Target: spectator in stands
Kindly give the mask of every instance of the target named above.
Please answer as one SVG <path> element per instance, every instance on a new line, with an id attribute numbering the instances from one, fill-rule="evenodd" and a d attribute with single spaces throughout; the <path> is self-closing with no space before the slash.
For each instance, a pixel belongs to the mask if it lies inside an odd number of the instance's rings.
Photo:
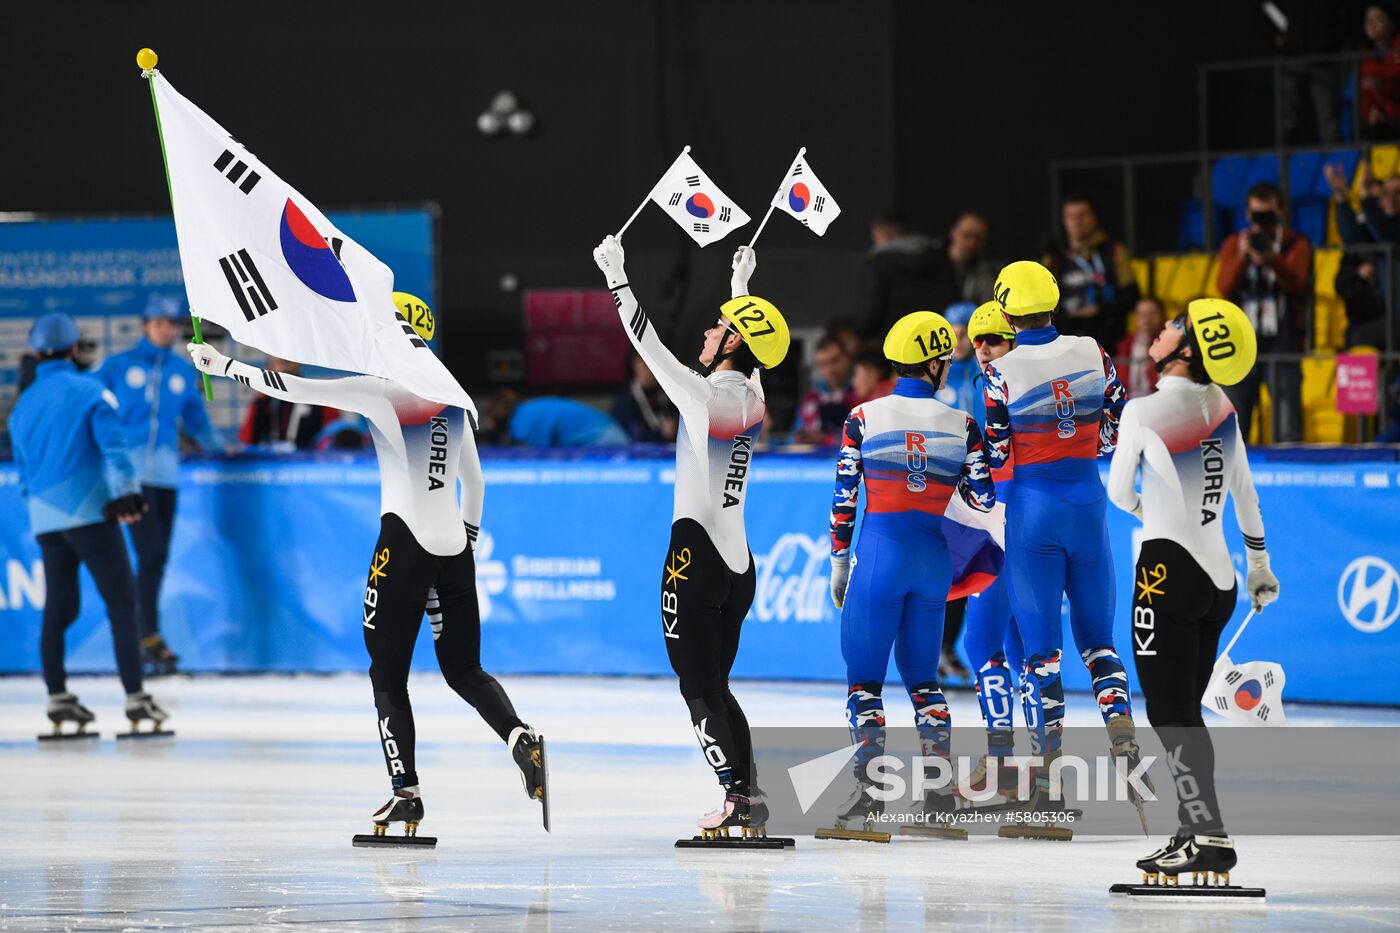
<path id="1" fill-rule="evenodd" d="M 873 349 L 863 350 L 854 358 L 852 384 L 853 406 L 892 394 L 896 380 L 889 362 L 881 351 Z"/>
<path id="2" fill-rule="evenodd" d="M 1392 176 L 1382 183 L 1374 178 L 1369 159 L 1362 162 L 1362 197 L 1360 210 L 1352 210 L 1348 181 L 1341 165 L 1325 165 L 1324 172 L 1333 194 L 1338 233 L 1346 246 L 1387 243 L 1400 247 L 1400 176 Z M 1349 252 L 1344 256 L 1333 288 L 1345 304 L 1347 319 L 1346 342 L 1348 346 L 1365 345 L 1385 349 L 1386 310 L 1383 279 L 1384 255 L 1376 252 Z M 1392 287 L 1400 286 L 1400 262 L 1392 270 Z"/>
<path id="3" fill-rule="evenodd" d="M 269 447 L 280 452 L 315 449 L 318 433 L 338 416 L 335 410 L 302 403 L 293 403 L 256 393 L 249 405 L 240 433 L 240 440 L 245 444 Z M 264 367 L 270 371 L 295 376 L 301 373 L 300 363 L 268 355 Z"/>
<path id="4" fill-rule="evenodd" d="M 834 337 L 824 337 L 816 346 L 813 357 L 813 371 L 810 385 L 799 406 L 797 427 L 795 439 L 802 443 L 827 444 L 835 443 L 841 432 L 847 415 L 855 403 L 851 384 L 852 359 L 842 342 Z"/>
<path id="5" fill-rule="evenodd" d="M 944 387 L 935 394 L 937 398 L 950 406 L 967 412 L 981 423 L 985 421 L 985 408 L 978 405 L 984 393 L 979 378 L 983 369 L 976 358 L 973 346 L 967 335 L 967 326 L 977 306 L 970 302 L 958 302 L 947 307 L 942 313 L 953 329 L 957 339 Z"/>
<path id="6" fill-rule="evenodd" d="M 876 217 L 871 228 L 872 247 L 867 256 L 862 316 L 855 330 L 864 341 L 881 339 L 896 319 L 917 308 L 941 308 L 960 300 L 988 301 L 997 269 L 984 255 L 989 230 L 985 218 L 973 211 L 964 211 L 957 217 L 945 238 L 936 240 L 924 234 L 908 231 L 906 218 L 901 212 L 891 211 Z"/>
<path id="7" fill-rule="evenodd" d="M 1273 353 L 1301 353 L 1305 348 L 1305 322 L 1311 294 L 1312 247 L 1304 236 L 1286 227 L 1280 189 L 1272 183 L 1260 182 L 1248 190 L 1246 203 L 1249 226 L 1224 239 L 1219 255 L 1218 291 L 1243 308 L 1256 332 L 1260 357 Z M 1299 441 L 1303 435 L 1300 391 L 1301 373 L 1298 362 L 1281 361 L 1271 367 L 1263 358 L 1243 381 L 1225 389 L 1239 416 L 1240 427 L 1248 438 L 1262 378 L 1271 377 L 1270 391 L 1275 413 L 1276 441 Z"/>
<path id="8" fill-rule="evenodd" d="M 1386 350 L 1386 305 L 1376 257 L 1358 253 L 1347 253 L 1344 257 L 1336 275 L 1334 290 L 1344 303 L 1347 317 L 1346 347 L 1364 345 Z"/>
<path id="9" fill-rule="evenodd" d="M 1071 195 L 1062 202 L 1063 237 L 1045 254 L 1044 263 L 1058 279 L 1061 299 L 1054 321 L 1061 333 L 1092 336 L 1105 348 L 1115 348 L 1126 331 L 1126 318 L 1141 296 L 1131 269 L 1130 255 L 1125 245 L 1113 239 L 1101 228 L 1097 208 L 1090 199 L 1082 195 Z"/>
<path id="10" fill-rule="evenodd" d="M 1366 54 L 1360 62 L 1360 112 L 1363 136 L 1372 140 L 1395 139 L 1400 133 L 1400 43 L 1395 16 L 1387 4 L 1371 3 L 1366 6 L 1364 25 L 1366 41 L 1362 48 Z"/>
<path id="11" fill-rule="evenodd" d="M 829 323 L 823 333 L 823 338 L 830 337 L 839 340 L 853 360 L 860 354 L 865 345 L 857 331 L 855 323 L 850 318 L 839 318 Z"/>
<path id="12" fill-rule="evenodd" d="M 629 378 L 627 388 L 615 397 L 610 410 L 611 416 L 634 443 L 671 443 L 675 441 L 678 425 L 678 413 L 659 386 L 655 377 L 640 355 L 632 351 L 628 360 Z"/>
<path id="13" fill-rule="evenodd" d="M 1400 375 L 1389 385 L 1386 390 L 1388 398 L 1388 409 L 1390 413 L 1389 425 L 1373 439 L 1373 443 L 1382 444 L 1400 444 L 1400 418 L 1396 418 L 1396 413 L 1400 411 Z"/>
<path id="14" fill-rule="evenodd" d="M 1162 306 L 1155 298 L 1145 297 L 1138 301 L 1135 310 L 1135 326 L 1133 332 L 1123 338 L 1119 345 L 1115 363 L 1121 376 L 1128 374 L 1125 382 L 1129 397 L 1141 397 L 1154 392 L 1158 376 L 1155 364 L 1148 353 L 1148 349 L 1165 325 L 1165 315 Z"/>

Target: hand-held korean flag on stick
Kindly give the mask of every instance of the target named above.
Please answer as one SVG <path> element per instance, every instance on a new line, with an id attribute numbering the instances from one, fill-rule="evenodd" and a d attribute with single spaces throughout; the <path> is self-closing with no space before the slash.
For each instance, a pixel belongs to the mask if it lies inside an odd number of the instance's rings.
<path id="1" fill-rule="evenodd" d="M 690 147 L 686 146 L 650 193 L 647 200 L 656 203 L 702 247 L 722 239 L 731 231 L 749 222 L 750 217 L 720 190 L 689 155 Z M 644 201 L 617 233 L 618 240 L 648 201 Z"/>
<path id="2" fill-rule="evenodd" d="M 1231 660 L 1229 652 L 1255 614 L 1252 609 L 1215 664 L 1202 704 L 1207 709 L 1227 719 L 1247 725 L 1284 725 L 1286 721 L 1283 709 L 1282 692 L 1285 685 L 1285 675 L 1281 665 L 1271 662 L 1247 662 L 1239 665 Z"/>
<path id="3" fill-rule="evenodd" d="M 806 148 L 801 147 L 749 244 L 751 248 L 758 238 L 775 208 L 784 210 L 820 236 L 824 234 L 828 226 L 840 213 L 839 207 L 812 170 L 805 158 Z"/>
<path id="4" fill-rule="evenodd" d="M 223 325 L 238 342 L 291 361 L 389 378 L 422 398 L 475 411 L 470 398 L 427 345 L 400 320 L 392 298 L 394 274 L 385 264 L 340 231 L 309 201 L 150 68 L 144 73 L 153 87 L 163 144 L 184 280 L 191 307 L 203 317 Z"/>

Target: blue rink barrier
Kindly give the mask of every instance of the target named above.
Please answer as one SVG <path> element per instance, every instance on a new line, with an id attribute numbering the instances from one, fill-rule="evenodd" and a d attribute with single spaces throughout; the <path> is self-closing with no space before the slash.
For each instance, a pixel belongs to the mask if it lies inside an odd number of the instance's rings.
<path id="1" fill-rule="evenodd" d="M 361 595 L 378 526 L 378 472 L 372 457 L 331 456 L 314 459 L 240 459 L 185 464 L 172 555 L 161 604 L 165 635 L 189 669 L 216 671 L 364 671 Z M 558 457 L 486 452 L 487 504 L 477 555 L 485 666 L 490 671 L 649 675 L 670 673 L 661 633 L 658 595 L 672 509 L 672 461 L 644 453 Z M 1282 582 L 1282 599 L 1257 620 L 1232 654 L 1236 661 L 1277 660 L 1287 672 L 1286 697 L 1296 700 L 1400 704 L 1400 467 L 1393 455 L 1378 450 L 1373 459 L 1315 463 L 1257 453 L 1253 462 L 1275 571 Z M 826 528 L 834 474 L 833 456 L 762 453 L 751 475 L 747 520 L 757 569 L 757 594 L 734 671 L 740 677 L 843 680 L 838 615 L 829 602 Z M 44 588 L 41 565 L 12 466 L 0 466 L 0 544 L 5 562 L 0 584 L 0 672 L 35 672 Z M 90 580 L 84 574 L 81 615 L 67 636 L 73 671 L 113 669 L 107 621 Z M 1110 529 L 1117 562 L 1117 646 L 1126 659 L 1131 651 L 1130 602 L 1138 522 L 1110 506 Z M 1088 689 L 1088 677 L 1069 649 L 1063 672 L 1068 688 Z M 1225 530 L 1242 581 L 1244 549 L 1229 508 Z M 424 625 L 415 664 L 430 668 L 435 662 Z M 1234 625 L 1248 610 L 1242 597 Z"/>

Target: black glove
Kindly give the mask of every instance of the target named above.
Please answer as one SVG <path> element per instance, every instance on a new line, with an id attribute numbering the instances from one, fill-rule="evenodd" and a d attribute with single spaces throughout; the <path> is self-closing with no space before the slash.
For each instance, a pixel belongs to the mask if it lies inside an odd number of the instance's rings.
<path id="1" fill-rule="evenodd" d="M 138 520 L 149 507 L 140 493 L 132 493 L 110 501 L 104 506 L 103 513 L 104 520 L 109 521 L 125 519 Z"/>

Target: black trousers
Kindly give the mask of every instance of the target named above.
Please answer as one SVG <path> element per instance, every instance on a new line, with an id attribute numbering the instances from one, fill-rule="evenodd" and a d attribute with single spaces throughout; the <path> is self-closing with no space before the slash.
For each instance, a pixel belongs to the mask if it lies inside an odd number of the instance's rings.
<path id="1" fill-rule="evenodd" d="M 1197 835 L 1224 832 L 1215 787 L 1213 746 L 1202 715 L 1201 703 L 1211 676 L 1222 631 L 1232 615 L 1236 601 L 1236 585 L 1221 591 L 1183 546 L 1164 539 L 1144 540 L 1135 570 L 1133 612 L 1134 653 L 1139 686 L 1145 698 L 1149 721 L 1163 743 L 1179 803 L 1178 809 L 1181 829 Z"/>
<path id="2" fill-rule="evenodd" d="M 475 581 L 474 554 L 469 546 L 456 556 L 440 557 L 425 552 L 401 518 L 391 513 L 382 516 L 380 536 L 373 552 L 363 603 L 363 632 L 371 663 L 369 671 L 378 717 L 379 739 L 393 788 L 418 785 L 415 754 L 416 734 L 407 686 L 413 651 L 425 611 L 429 616 L 438 663 L 446 682 L 481 715 L 504 741 L 515 727 L 524 726 L 500 684 L 482 669 L 480 661 L 480 616 Z"/>
<path id="3" fill-rule="evenodd" d="M 169 547 L 174 525 L 177 500 L 177 489 L 143 485 L 142 494 L 150 508 L 142 519 L 128 527 L 137 558 L 137 597 L 141 637 L 148 637 L 159 633 L 159 595 L 169 555 Z"/>
<path id="4" fill-rule="evenodd" d="M 65 631 L 77 618 L 80 609 L 79 566 L 86 565 L 106 606 L 113 639 L 115 657 L 121 682 L 128 695 L 142 690 L 141 656 L 136 614 L 136 592 L 125 542 L 116 523 L 96 523 L 62 531 L 44 533 L 37 536 L 45 573 L 46 593 L 41 632 L 41 658 L 46 686 L 50 694 L 62 693 L 66 690 Z"/>
<path id="5" fill-rule="evenodd" d="M 692 519 L 682 519 L 673 523 L 670 545 L 662 576 L 661 607 L 665 645 L 702 750 L 723 788 L 745 794 L 753 783 L 752 745 L 748 721 L 729 687 L 729 675 L 738 651 L 741 626 L 755 595 L 755 571 L 751 555 L 747 570 L 737 574 L 728 567 L 703 527 Z"/>

